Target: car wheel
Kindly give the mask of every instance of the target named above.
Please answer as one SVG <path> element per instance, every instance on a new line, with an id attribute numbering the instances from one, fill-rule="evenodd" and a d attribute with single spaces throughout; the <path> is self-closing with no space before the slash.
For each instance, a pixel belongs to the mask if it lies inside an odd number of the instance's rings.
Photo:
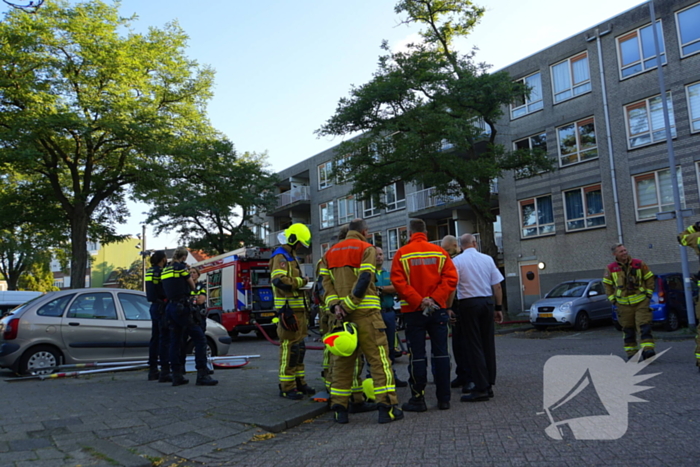
<path id="1" fill-rule="evenodd" d="M 675 310 L 667 310 L 667 316 L 665 322 L 665 329 L 670 332 L 675 331 L 680 328 L 680 323 L 678 315 Z"/>
<path id="2" fill-rule="evenodd" d="M 546 331 L 548 327 L 549 326 L 541 325 L 534 325 L 535 329 L 538 331 Z"/>
<path id="3" fill-rule="evenodd" d="M 207 337 L 206 340 L 207 347 L 206 351 L 207 357 L 215 357 L 217 354 L 216 346 L 211 339 Z M 190 340 L 186 347 L 186 355 L 190 355 L 194 354 L 194 342 Z"/>
<path id="4" fill-rule="evenodd" d="M 590 319 L 586 311 L 581 310 L 577 315 L 575 320 L 574 329 L 578 331 L 583 331 L 587 330 L 590 326 Z"/>
<path id="5" fill-rule="evenodd" d="M 614 328 L 618 331 L 622 331 L 622 327 L 618 321 L 617 320 L 613 320 L 613 324 Z"/>
<path id="6" fill-rule="evenodd" d="M 36 346 L 26 351 L 21 359 L 19 367 L 19 373 L 23 375 L 44 375 L 53 373 L 60 361 L 60 352 L 54 348 L 49 346 Z"/>

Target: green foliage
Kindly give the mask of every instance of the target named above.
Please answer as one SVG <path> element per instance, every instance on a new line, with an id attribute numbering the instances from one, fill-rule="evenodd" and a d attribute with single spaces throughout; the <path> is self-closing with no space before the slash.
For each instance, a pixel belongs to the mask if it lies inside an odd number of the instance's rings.
<path id="1" fill-rule="evenodd" d="M 53 274 L 50 269 L 50 256 L 45 253 L 33 259 L 35 260 L 21 273 L 17 282 L 17 290 L 37 291 L 42 292 L 56 291 L 60 289 L 55 287 Z"/>
<path id="2" fill-rule="evenodd" d="M 188 36 L 176 23 L 166 25 L 163 29 L 151 28 L 144 34 L 130 33 L 129 26 L 133 18 L 120 18 L 116 5 L 110 6 L 98 0 L 76 3 L 60 0 L 45 3 L 34 15 L 11 9 L 0 25 L 0 170 L 10 167 L 27 178 L 31 191 L 50 193 L 70 233 L 71 257 L 71 285 L 76 288 L 84 286 L 87 257 L 87 237 L 106 243 L 119 239 L 114 227 L 126 217 L 125 197 L 131 187 L 153 183 L 153 177 L 179 144 L 212 132 L 204 114 L 206 101 L 211 97 L 213 71 L 184 56 Z"/>
<path id="3" fill-rule="evenodd" d="M 261 244 L 250 228 L 257 223 L 255 213 L 268 211 L 273 208 L 276 198 L 270 188 L 276 183 L 276 178 L 268 169 L 265 154 L 237 153 L 232 143 L 224 138 L 195 141 L 182 148 L 171 160 L 169 165 L 161 168 L 162 179 L 155 185 L 142 191 L 140 196 L 154 206 L 149 213 L 148 223 L 152 223 L 156 234 L 173 229 L 177 231 L 182 241 L 193 249 L 199 249 L 214 255 L 237 249 L 244 245 L 253 246 Z"/>
<path id="4" fill-rule="evenodd" d="M 478 232 L 482 234 L 482 249 L 486 254 L 496 255 L 492 223 L 495 218 L 492 208 L 491 183 L 505 170 L 529 168 L 532 173 L 549 169 L 552 164 L 543 153 L 528 151 L 508 153 L 496 143 L 497 130 L 496 123 L 502 115 L 502 108 L 529 91 L 520 83 L 515 83 L 506 72 L 488 73 L 488 65 L 473 63 L 473 53 L 459 55 L 453 49 L 453 39 L 468 35 L 484 14 L 484 9 L 466 0 L 403 0 L 396 3 L 395 12 L 406 15 L 405 23 L 417 23 L 425 26 L 420 43 L 409 44 L 406 51 L 391 52 L 386 42 L 382 46 L 386 54 L 380 57 L 378 70 L 370 81 L 350 90 L 350 97 L 341 98 L 334 115 L 316 132 L 320 135 L 347 135 L 361 132 L 362 136 L 342 143 L 337 152 L 340 158 L 335 173 L 341 180 L 353 182 L 353 192 L 363 199 L 374 197 L 376 201 L 384 187 L 396 181 L 412 182 L 428 187 L 434 186 L 439 194 L 460 196 L 470 205 L 474 213 Z"/>
<path id="5" fill-rule="evenodd" d="M 141 260 L 135 260 L 128 269 L 120 268 L 116 268 L 116 280 L 119 288 L 135 290 L 143 290 L 143 264 Z"/>

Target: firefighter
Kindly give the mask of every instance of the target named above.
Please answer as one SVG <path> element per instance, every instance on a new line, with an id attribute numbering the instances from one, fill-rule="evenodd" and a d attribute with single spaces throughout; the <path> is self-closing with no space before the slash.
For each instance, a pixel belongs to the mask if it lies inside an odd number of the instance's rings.
<path id="1" fill-rule="evenodd" d="M 700 255 L 700 222 L 696 222 L 678 235 L 678 240 L 681 245 L 691 248 L 697 255 Z M 695 310 L 696 318 L 696 336 L 695 340 L 696 344 L 695 353 L 696 366 L 700 372 L 700 298 L 696 302 Z M 700 271 L 697 276 L 698 281 L 698 285 L 700 288 Z"/>
<path id="2" fill-rule="evenodd" d="M 307 385 L 304 372 L 305 340 L 307 333 L 307 319 L 303 293 L 300 289 L 308 283 L 308 278 L 302 277 L 299 265 L 293 253 L 300 245 L 309 248 L 311 240 L 311 233 L 306 225 L 296 222 L 284 231 L 284 243 L 272 252 L 269 264 L 274 294 L 274 302 L 279 318 L 277 329 L 280 343 L 279 393 L 280 397 L 295 400 L 300 400 L 306 395 L 315 395 L 315 390 Z"/>
<path id="3" fill-rule="evenodd" d="M 161 279 L 168 302 L 166 309 L 166 315 L 169 322 L 171 343 L 170 348 L 170 357 L 172 372 L 172 385 L 177 386 L 186 384 L 190 381 L 184 377 L 185 367 L 183 358 L 184 352 L 183 347 L 188 335 L 194 343 L 195 361 L 197 372 L 196 385 L 215 385 L 218 381 L 211 379 L 208 373 L 206 350 L 206 340 L 202 328 L 195 325 L 192 313 L 191 300 L 191 292 L 196 288 L 185 261 L 189 251 L 183 247 L 179 247 L 174 251 L 172 263 L 164 268 L 161 275 Z"/>
<path id="4" fill-rule="evenodd" d="M 623 329 L 624 343 L 624 348 L 629 360 L 639 349 L 636 336 L 638 327 L 640 333 L 642 353 L 642 359 L 652 358 L 655 354 L 655 346 L 651 331 L 652 323 L 652 312 L 649 306 L 649 302 L 654 290 L 654 275 L 643 261 L 631 258 L 624 244 L 616 244 L 611 248 L 615 261 L 606 266 L 603 281 L 609 301 L 617 305 L 618 320 Z"/>
<path id="5" fill-rule="evenodd" d="M 378 418 L 379 423 L 387 423 L 404 418 L 403 412 L 397 407 L 398 401 L 396 394 L 385 328 L 380 312 L 380 303 L 375 284 L 376 252 L 374 247 L 366 241 L 367 225 L 363 219 L 355 219 L 349 225 L 349 230 L 346 239 L 331 247 L 323 259 L 320 272 L 323 278 L 323 286 L 326 304 L 337 320 L 354 324 L 357 330 L 358 346 L 349 356 L 341 355 L 334 355 L 331 388 L 331 409 L 335 414 L 335 421 L 339 423 L 348 423 L 348 405 L 353 389 L 359 352 L 363 353 L 370 366 L 379 413 Z"/>
<path id="6" fill-rule="evenodd" d="M 151 318 L 151 338 L 149 348 L 149 370 L 148 381 L 158 380 L 160 382 L 172 382 L 170 371 L 169 348 L 169 331 L 165 315 L 165 302 L 166 298 L 161 281 L 161 272 L 167 261 L 165 251 L 156 251 L 149 259 L 151 266 L 146 272 L 145 281 L 147 298 L 151 305 L 149 310 Z M 160 373 L 157 369 L 160 362 Z"/>

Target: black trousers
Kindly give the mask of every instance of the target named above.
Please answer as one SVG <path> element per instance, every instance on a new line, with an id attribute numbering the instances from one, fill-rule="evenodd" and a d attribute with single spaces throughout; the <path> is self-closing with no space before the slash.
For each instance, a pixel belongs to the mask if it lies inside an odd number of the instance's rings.
<path id="1" fill-rule="evenodd" d="M 466 348 L 473 381 L 476 391 L 486 391 L 491 386 L 495 384 L 496 374 L 496 362 L 494 330 L 494 303 L 491 297 L 464 298 L 458 301 L 459 314 L 460 318 L 459 325 L 467 344 Z"/>
<path id="2" fill-rule="evenodd" d="M 452 348 L 456 367 L 455 371 L 457 379 L 461 384 L 463 386 L 473 382 L 468 358 L 467 341 L 466 336 L 464 336 L 461 324 L 467 317 L 462 316 L 462 311 L 457 304 L 454 310 L 456 315 L 457 321 L 452 327 Z"/>

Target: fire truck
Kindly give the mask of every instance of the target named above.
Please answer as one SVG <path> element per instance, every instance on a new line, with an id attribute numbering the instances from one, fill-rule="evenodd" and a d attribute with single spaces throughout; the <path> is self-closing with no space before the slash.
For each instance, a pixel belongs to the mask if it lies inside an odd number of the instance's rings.
<path id="1" fill-rule="evenodd" d="M 210 318 L 222 324 L 233 338 L 240 333 L 254 332 L 261 334 L 255 325 L 257 321 L 268 334 L 274 335 L 276 325 L 272 321 L 275 316 L 273 292 L 268 264 L 271 252 L 271 248 L 242 248 L 193 264 L 206 279 L 207 297 L 207 306 Z"/>

